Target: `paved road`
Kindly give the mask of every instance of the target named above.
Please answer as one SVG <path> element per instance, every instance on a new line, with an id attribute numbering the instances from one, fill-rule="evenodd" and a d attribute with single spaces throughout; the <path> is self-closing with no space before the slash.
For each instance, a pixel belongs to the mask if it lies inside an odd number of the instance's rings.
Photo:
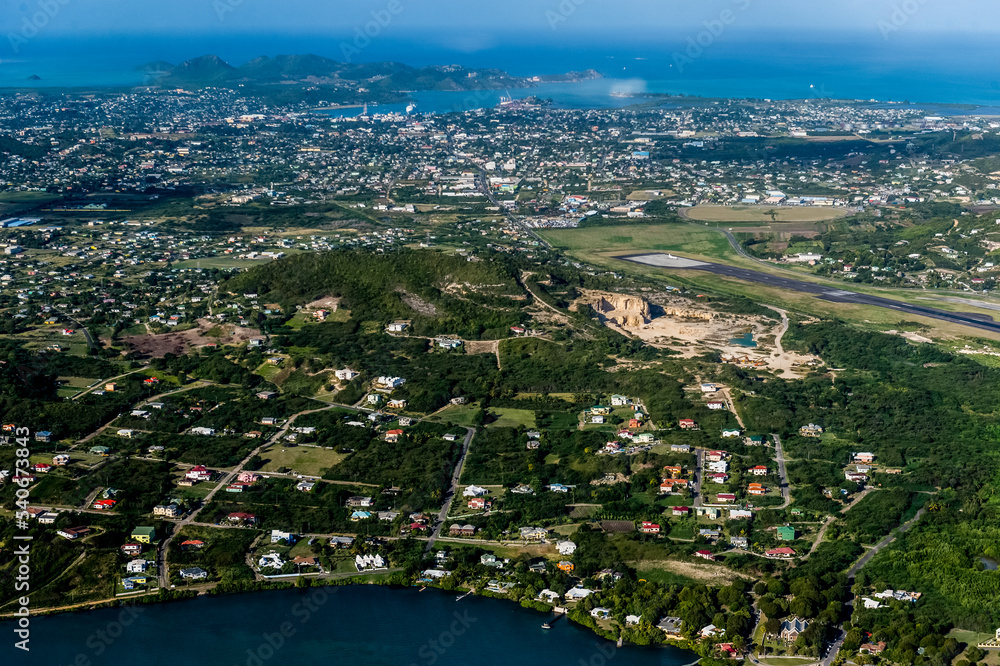
<path id="1" fill-rule="evenodd" d="M 783 504 L 779 508 L 785 508 L 791 503 L 790 488 L 782 446 L 780 438 L 777 434 L 771 434 L 775 444 L 775 460 L 778 466 L 780 482 L 780 488 L 783 500 Z"/>
<path id="2" fill-rule="evenodd" d="M 700 270 L 759 284 L 815 295 L 819 299 L 832 302 L 872 306 L 889 309 L 916 316 L 923 316 L 992 332 L 1000 332 L 1000 322 L 985 314 L 951 312 L 912 304 L 887 298 L 840 289 L 835 287 L 779 275 L 716 263 L 695 261 L 661 253 L 645 253 L 616 257 L 622 260 L 669 269 Z"/>
<path id="3" fill-rule="evenodd" d="M 444 503 L 436 521 L 432 532 L 425 547 L 425 551 L 429 552 L 438 538 L 446 520 L 456 493 L 458 484 L 460 479 L 465 459 L 467 455 L 473 438 L 476 432 L 476 428 L 466 428 L 467 432 L 463 445 L 462 451 L 454 469 L 451 484 Z"/>
<path id="4" fill-rule="evenodd" d="M 698 507 L 702 506 L 702 497 L 701 492 L 703 477 L 703 468 L 705 451 L 702 449 L 696 449 L 696 464 L 694 474 L 693 483 L 694 499 L 693 503 L 694 507 Z"/>
<path id="5" fill-rule="evenodd" d="M 875 555 L 893 542 L 899 535 L 908 531 L 922 516 L 925 512 L 925 508 L 921 508 L 912 518 L 887 536 L 866 553 L 848 570 L 847 574 L 849 579 L 854 579 L 856 575 Z"/>
<path id="6" fill-rule="evenodd" d="M 167 557 L 169 545 L 177 534 L 187 525 L 193 523 L 197 515 L 209 504 L 216 493 L 230 484 L 244 468 L 252 458 L 268 447 L 280 441 L 298 417 L 307 414 L 323 411 L 335 407 L 331 405 L 315 409 L 302 411 L 290 416 L 281 429 L 269 439 L 253 450 L 206 495 L 201 504 L 177 524 L 169 537 L 162 541 L 157 553 L 157 562 L 160 578 L 160 584 L 163 589 L 167 589 L 169 585 L 168 564 Z"/>

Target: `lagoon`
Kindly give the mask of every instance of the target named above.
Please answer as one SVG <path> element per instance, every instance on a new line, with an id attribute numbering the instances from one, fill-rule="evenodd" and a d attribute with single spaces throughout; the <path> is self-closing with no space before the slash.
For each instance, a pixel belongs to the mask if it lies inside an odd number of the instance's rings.
<path id="1" fill-rule="evenodd" d="M 82 655 L 93 666 L 138 662 L 146 666 L 261 666 L 269 664 L 376 666 L 424 666 L 565 665 L 628 664 L 632 666 L 682 666 L 698 660 L 694 653 L 670 647 L 645 648 L 630 646 L 621 648 L 566 620 L 557 621 L 549 631 L 540 627 L 549 616 L 509 602 L 472 596 L 456 602 L 456 594 L 432 589 L 401 588 L 361 585 L 275 591 L 215 597 L 200 597 L 191 601 L 92 611 L 36 618 L 32 624 L 31 651 L 26 660 L 18 653 L 12 663 L 42 666 L 70 666 Z M 15 652 L 8 641 L 3 654 Z"/>

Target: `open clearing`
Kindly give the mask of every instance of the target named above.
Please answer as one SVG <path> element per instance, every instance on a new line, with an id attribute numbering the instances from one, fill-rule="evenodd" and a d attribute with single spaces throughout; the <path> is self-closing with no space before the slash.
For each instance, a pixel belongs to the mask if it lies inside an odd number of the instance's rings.
<path id="1" fill-rule="evenodd" d="M 510 427 L 515 428 L 521 426 L 531 428 L 535 428 L 535 413 L 531 410 L 511 408 L 493 408 L 489 412 L 497 416 L 497 420 L 487 424 L 487 427 Z"/>
<path id="2" fill-rule="evenodd" d="M 847 216 L 851 212 L 844 209 L 828 207 L 818 208 L 799 206 L 734 206 L 702 205 L 686 209 L 681 209 L 680 214 L 684 217 L 694 220 L 712 222 L 812 222 L 832 220 Z"/>
<path id="3" fill-rule="evenodd" d="M 712 585 L 727 585 L 739 578 L 750 578 L 726 569 L 721 566 L 717 566 L 671 560 L 643 560 L 635 562 L 630 562 L 629 565 L 635 568 L 640 578 L 645 578 L 649 580 L 658 580 L 666 574 L 671 574 L 682 579 L 691 580 Z"/>
<path id="4" fill-rule="evenodd" d="M 192 348 L 211 344 L 224 345 L 234 345 L 261 336 L 260 330 L 225 324 L 216 324 L 205 319 L 199 319 L 195 328 L 180 332 L 151 335 L 131 336 L 124 339 L 125 344 L 133 351 L 145 357 L 161 358 L 167 353 L 182 355 Z"/>
<path id="5" fill-rule="evenodd" d="M 260 453 L 261 458 L 268 461 L 260 470 L 266 472 L 277 472 L 282 468 L 292 469 L 296 474 L 311 476 L 320 476 L 329 468 L 335 466 L 344 460 L 348 454 L 337 453 L 333 450 L 310 446 L 303 446 L 289 447 L 275 446 Z"/>

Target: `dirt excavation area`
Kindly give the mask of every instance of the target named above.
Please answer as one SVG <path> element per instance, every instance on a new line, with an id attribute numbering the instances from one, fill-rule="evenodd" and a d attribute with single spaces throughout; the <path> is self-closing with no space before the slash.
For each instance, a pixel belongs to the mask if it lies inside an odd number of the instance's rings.
<path id="1" fill-rule="evenodd" d="M 263 337 L 258 329 L 241 327 L 229 324 L 220 324 L 199 318 L 195 328 L 177 332 L 126 337 L 123 341 L 130 351 L 137 353 L 142 357 L 161 358 L 168 353 L 179 355 L 185 354 L 192 348 L 214 345 L 234 345 L 244 343 L 252 339 Z"/>
<path id="2" fill-rule="evenodd" d="M 638 338 L 654 346 L 674 350 L 687 359 L 711 350 L 721 352 L 723 361 L 747 367 L 757 367 L 783 371 L 784 376 L 797 376 L 819 362 L 818 358 L 784 350 L 780 342 L 788 326 L 783 315 L 774 319 L 759 316 L 730 314 L 686 298 L 664 292 L 639 296 L 587 290 L 574 306 L 592 308 L 606 325 L 626 335 Z"/>

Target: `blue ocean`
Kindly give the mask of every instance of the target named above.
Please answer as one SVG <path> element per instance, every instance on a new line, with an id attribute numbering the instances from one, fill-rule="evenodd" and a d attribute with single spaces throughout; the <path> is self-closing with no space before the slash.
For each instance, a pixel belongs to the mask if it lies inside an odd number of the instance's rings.
<path id="1" fill-rule="evenodd" d="M 44 34 L 16 47 L 0 41 L 0 87 L 92 87 L 134 85 L 145 81 L 137 66 L 159 60 L 175 63 L 204 54 L 217 54 L 235 66 L 259 55 L 314 53 L 338 60 L 356 62 L 392 60 L 412 65 L 449 64 L 498 68 L 523 77 L 595 69 L 606 78 L 577 84 L 544 85 L 533 90 L 509 91 L 515 97 L 531 94 L 552 98 L 561 106 L 587 108 L 616 107 L 636 103 L 635 98 L 615 96 L 611 93 L 665 93 L 694 96 L 787 99 L 830 98 L 1000 107 L 1000 48 L 994 39 L 982 36 L 920 37 L 906 33 L 884 36 L 873 28 L 872 32 L 832 34 L 710 35 L 707 30 L 665 35 L 661 38 L 567 41 L 536 34 L 506 41 L 428 39 L 417 42 L 387 36 L 374 38 L 362 49 L 353 49 L 352 36 L 306 37 L 263 35 L 192 36 L 185 38 L 147 36 L 48 40 Z M 431 111 L 494 105 L 505 91 L 493 93 L 415 94 L 420 110 Z"/>

